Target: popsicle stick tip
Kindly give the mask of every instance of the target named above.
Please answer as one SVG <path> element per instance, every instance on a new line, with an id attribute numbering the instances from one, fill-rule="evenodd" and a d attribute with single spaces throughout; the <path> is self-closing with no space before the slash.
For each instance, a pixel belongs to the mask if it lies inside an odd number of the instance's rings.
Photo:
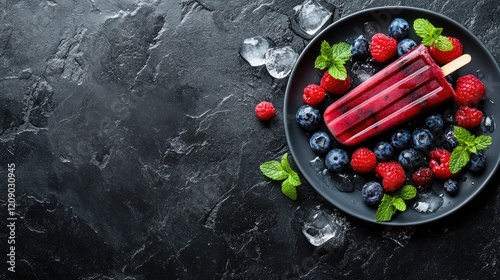
<path id="1" fill-rule="evenodd" d="M 450 62 L 442 67 L 441 68 L 445 76 L 450 74 L 464 66 L 469 63 L 472 59 L 470 55 L 468 54 L 463 54 L 463 55 Z"/>

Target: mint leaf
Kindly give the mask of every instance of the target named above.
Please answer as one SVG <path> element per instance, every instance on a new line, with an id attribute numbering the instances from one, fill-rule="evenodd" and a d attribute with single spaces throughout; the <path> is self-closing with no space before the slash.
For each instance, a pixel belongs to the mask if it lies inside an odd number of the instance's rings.
<path id="1" fill-rule="evenodd" d="M 291 183 L 290 183 L 289 179 L 286 179 L 286 180 L 282 182 L 282 185 L 281 190 L 284 195 L 293 200 L 296 200 L 297 198 L 297 194 L 295 186 Z"/>
<path id="2" fill-rule="evenodd" d="M 322 56 L 318 56 L 315 61 L 315 66 L 313 66 L 317 69 L 322 70 L 326 69 L 330 66 L 331 62 L 329 59 L 329 58 Z"/>
<path id="3" fill-rule="evenodd" d="M 444 36 L 437 36 L 439 37 L 435 40 L 434 44 L 436 48 L 442 51 L 449 51 L 453 50 L 453 45 L 451 41 L 448 37 Z"/>
<path id="4" fill-rule="evenodd" d="M 414 186 L 410 185 L 405 185 L 399 190 L 397 192 L 398 197 L 399 197 L 404 200 L 409 200 L 415 197 L 417 193 L 417 189 Z"/>
<path id="5" fill-rule="evenodd" d="M 293 186 L 299 186 L 301 185 L 301 181 L 299 176 L 298 173 L 292 170 L 291 171 L 287 179 Z"/>
<path id="6" fill-rule="evenodd" d="M 382 198 L 382 200 L 377 209 L 376 214 L 376 221 L 379 222 L 390 221 L 397 210 L 393 203 L 394 199 L 394 197 L 390 195 L 386 194 L 384 194 Z"/>
<path id="7" fill-rule="evenodd" d="M 425 19 L 420 18 L 415 20 L 413 26 L 415 31 L 417 35 L 418 36 L 422 38 L 422 44 L 426 46 L 430 46 L 434 43 L 434 39 L 432 35 L 435 29 L 435 28 L 429 21 Z"/>
<path id="8" fill-rule="evenodd" d="M 289 174 L 284 170 L 283 169 L 280 163 L 281 162 L 273 161 L 269 161 L 260 165 L 260 169 L 263 174 L 267 177 L 273 180 L 283 180 L 287 178 Z"/>
<path id="9" fill-rule="evenodd" d="M 452 151 L 450 159 L 450 172 L 454 174 L 458 172 L 465 166 L 466 166 L 470 159 L 470 154 L 468 150 L 464 147 L 462 146 L 458 146 Z"/>
<path id="10" fill-rule="evenodd" d="M 347 77 L 347 71 L 344 65 L 344 61 L 343 61 L 339 59 L 335 59 L 331 65 L 328 69 L 329 74 L 333 77 L 340 80 L 345 80 Z"/>
<path id="11" fill-rule="evenodd" d="M 489 147 L 492 143 L 492 137 L 490 136 L 484 135 L 480 135 L 475 139 L 474 143 L 478 151 L 484 150 L 485 149 Z"/>
<path id="12" fill-rule="evenodd" d="M 321 56 L 328 58 L 331 57 L 332 52 L 332 48 L 327 41 L 323 41 L 321 44 L 321 48 L 320 50 Z"/>
<path id="13" fill-rule="evenodd" d="M 467 141 L 468 143 L 471 139 L 471 137 L 473 137 L 469 131 L 459 126 L 454 126 L 454 133 L 455 137 L 460 145 L 467 145 Z"/>
<path id="14" fill-rule="evenodd" d="M 286 153 L 282 156 L 280 164 L 282 168 L 285 172 L 290 173 L 291 170 L 292 172 L 292 170 L 289 164 L 288 159 L 288 153 Z"/>
<path id="15" fill-rule="evenodd" d="M 395 197 L 392 203 L 397 210 L 402 211 L 402 212 L 406 210 L 406 204 L 403 199 L 399 197 Z"/>
<path id="16" fill-rule="evenodd" d="M 344 63 L 350 59 L 351 57 L 350 45 L 344 42 L 340 42 L 332 46 L 332 56 L 334 59 L 340 59 Z"/>

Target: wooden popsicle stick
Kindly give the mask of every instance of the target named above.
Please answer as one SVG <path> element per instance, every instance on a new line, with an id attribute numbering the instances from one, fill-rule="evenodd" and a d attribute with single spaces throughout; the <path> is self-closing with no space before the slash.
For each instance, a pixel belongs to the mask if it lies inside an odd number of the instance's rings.
<path id="1" fill-rule="evenodd" d="M 468 54 L 463 54 L 463 55 L 459 57 L 445 65 L 441 67 L 442 70 L 444 74 L 444 76 L 446 76 L 450 74 L 467 64 L 471 61 L 471 56 Z"/>

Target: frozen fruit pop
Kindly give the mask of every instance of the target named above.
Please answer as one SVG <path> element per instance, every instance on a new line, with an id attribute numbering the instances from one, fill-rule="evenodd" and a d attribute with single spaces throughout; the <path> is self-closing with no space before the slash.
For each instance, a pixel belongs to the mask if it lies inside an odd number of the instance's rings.
<path id="1" fill-rule="evenodd" d="M 445 78 L 445 70 L 447 75 L 470 61 L 470 56 L 466 55 L 441 68 L 437 66 L 429 54 L 425 46 L 420 45 L 413 50 L 401 57 L 330 105 L 324 112 L 324 120 L 331 133 L 339 142 L 349 146 L 358 144 L 395 126 L 407 121 L 420 114 L 452 98 L 454 91 Z"/>

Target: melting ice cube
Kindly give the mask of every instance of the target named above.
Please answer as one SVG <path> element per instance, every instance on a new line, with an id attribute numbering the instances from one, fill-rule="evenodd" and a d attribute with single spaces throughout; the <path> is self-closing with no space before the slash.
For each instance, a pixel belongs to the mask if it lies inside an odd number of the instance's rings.
<path id="1" fill-rule="evenodd" d="M 255 36 L 257 37 L 246 38 L 243 43 L 240 49 L 240 53 L 243 58 L 252 66 L 260 66 L 265 64 L 265 56 L 267 51 L 270 47 L 269 41 L 265 38 L 261 36 Z"/>
<path id="2" fill-rule="evenodd" d="M 412 209 L 418 212 L 423 213 L 433 213 L 437 211 L 443 205 L 444 201 L 443 196 L 437 194 L 432 191 L 426 193 L 422 193 L 418 195 L 416 200 L 412 207 Z"/>
<path id="3" fill-rule="evenodd" d="M 277 79 L 283 78 L 289 75 L 294 66 L 296 61 L 298 58 L 298 54 L 289 46 L 278 48 L 272 48 L 268 49 L 265 55 L 265 61 L 266 67 L 270 75 Z"/>
<path id="4" fill-rule="evenodd" d="M 310 35 L 314 34 L 329 20 L 333 13 L 331 9 L 326 8 L 322 1 L 314 0 L 305 0 L 302 5 L 296 7 L 295 19 L 300 27 L 303 31 Z"/>
<path id="5" fill-rule="evenodd" d="M 304 222 L 302 227 L 302 231 L 305 236 L 311 244 L 315 246 L 319 246 L 323 244 L 332 238 L 336 236 L 339 230 L 339 226 L 333 217 L 329 212 L 320 209 L 314 208 Z"/>

